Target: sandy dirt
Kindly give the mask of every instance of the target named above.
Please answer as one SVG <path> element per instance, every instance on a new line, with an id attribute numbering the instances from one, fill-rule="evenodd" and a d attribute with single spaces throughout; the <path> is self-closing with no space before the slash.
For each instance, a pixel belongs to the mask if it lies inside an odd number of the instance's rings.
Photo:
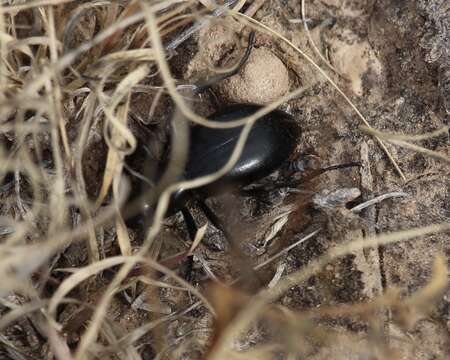
<path id="1" fill-rule="evenodd" d="M 450 215 L 450 181 L 448 164 L 411 150 L 390 144 L 386 145 L 407 179 L 402 179 L 376 141 L 361 131 L 362 122 L 345 100 L 314 67 L 288 45 L 270 35 L 257 32 L 251 57 L 237 75 L 213 87 L 212 91 L 198 96 L 192 104 L 197 113 L 207 115 L 230 103 L 249 102 L 266 104 L 300 87 L 306 89 L 300 96 L 279 106 L 294 117 L 303 130 L 293 160 L 299 166 L 311 158 L 314 168 L 359 161 L 363 166 L 328 172 L 300 186 L 300 191 L 276 190 L 250 197 L 229 194 L 208 200 L 208 204 L 239 238 L 243 254 L 254 267 L 316 229 L 321 231 L 258 272 L 260 283 L 274 287 L 280 278 L 305 267 L 333 247 L 353 239 L 449 221 Z M 450 9 L 445 0 L 421 0 L 405 1 L 371 0 L 367 1 L 319 0 L 306 2 L 306 18 L 310 31 L 309 38 L 303 26 L 300 0 L 267 0 L 253 17 L 283 36 L 315 60 L 366 117 L 372 127 L 384 132 L 414 135 L 427 133 L 447 125 L 450 111 Z M 450 234 L 446 232 L 366 250 L 358 250 L 331 262 L 301 285 L 293 287 L 279 298 L 278 303 L 292 310 L 301 311 L 374 300 L 395 288 L 406 298 L 430 282 L 434 258 L 439 255 L 450 257 Z M 407 324 L 390 311 L 379 311 L 374 322 L 354 316 L 321 319 L 320 325 L 328 326 L 343 337 L 338 343 L 300 343 L 277 353 L 280 358 L 301 346 L 301 358 L 322 359 L 388 359 L 446 359 L 450 353 L 450 292 L 446 292 L 431 312 L 410 314 Z M 187 292 L 168 287 L 158 291 L 137 286 L 115 297 L 107 315 L 121 326 L 112 329 L 122 336 L 150 321 L 174 314 L 181 315 L 148 332 L 138 341 L 143 359 L 152 359 L 156 353 L 166 352 L 168 358 L 200 359 L 211 338 L 214 317 L 201 306 L 185 311 L 194 301 Z M 196 83 L 210 76 L 216 68 L 230 67 L 238 61 L 246 46 L 250 29 L 231 19 L 221 19 L 204 28 L 180 47 L 170 61 L 172 74 L 182 83 Z M 151 107 L 156 94 L 143 92 L 132 97 L 130 128 L 139 140 L 146 141 L 156 158 L 163 158 L 169 122 L 173 113 L 173 104 L 168 96 L 162 94 L 157 107 Z M 202 292 L 207 280 L 212 275 L 225 282 L 241 275 L 222 233 L 210 225 L 196 253 L 191 283 Z M 102 136 L 102 123 L 92 124 L 83 161 L 87 193 L 95 200 L 100 190 L 107 148 Z M 163 230 L 156 240 L 161 259 L 188 249 L 190 241 L 180 214 L 165 221 Z M 88 313 L 80 314 L 68 305 L 58 316 L 69 346 L 77 345 Z M 255 326 L 233 346 L 243 350 L 270 342 L 285 334 L 262 323 Z M 94 306 L 104 288 L 111 280 L 112 272 L 107 272 L 94 281 L 76 289 L 71 295 Z M 332 207 L 313 206 L 314 196 L 324 196 L 342 188 L 357 188 L 362 195 Z M 57 262 L 59 268 L 82 266 L 88 261 L 84 245 L 77 244 L 67 248 Z M 108 224 L 99 231 L 104 257 L 120 254 L 113 224 Z M 449 137 L 449 132 L 417 144 L 446 155 L 450 154 Z M 394 192 L 405 192 L 407 196 L 385 200 L 358 213 L 348 210 L 353 206 L 379 195 Z M 287 166 L 261 183 L 261 187 L 295 178 Z M 38 357 L 47 354 L 46 349 L 37 349 L 38 340 L 29 338 L 29 352 Z M 133 247 L 138 248 L 143 235 L 130 228 Z M 200 210 L 193 205 L 192 212 L 199 225 L 207 222 Z M 94 23 L 86 21 L 85 31 L 88 38 L 95 29 Z M 325 61 L 311 49 L 311 38 Z M 161 80 L 156 76 L 149 81 L 160 86 Z M 161 279 L 175 286 L 168 277 Z"/>

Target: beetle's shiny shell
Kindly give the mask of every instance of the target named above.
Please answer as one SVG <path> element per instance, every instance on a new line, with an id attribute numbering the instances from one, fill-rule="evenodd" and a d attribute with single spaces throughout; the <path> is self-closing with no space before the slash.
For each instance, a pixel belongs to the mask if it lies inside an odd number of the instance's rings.
<path id="1" fill-rule="evenodd" d="M 256 121 L 251 130 L 239 159 L 229 172 L 216 181 L 194 190 L 203 198 L 209 197 L 248 185 L 274 172 L 287 160 L 294 150 L 300 134 L 299 127 L 291 116 L 284 112 L 275 110 Z M 188 161 L 183 175 L 185 179 L 192 179 L 214 173 L 224 166 L 230 157 L 243 127 L 237 127 L 229 129 L 215 129 L 197 125 L 191 129 Z M 262 108 L 261 106 L 248 104 L 237 104 L 226 108 L 210 117 L 211 120 L 223 122 L 237 120 L 253 114 Z M 181 209 L 190 195 L 181 188 L 172 198 L 168 214 L 172 214 Z"/>

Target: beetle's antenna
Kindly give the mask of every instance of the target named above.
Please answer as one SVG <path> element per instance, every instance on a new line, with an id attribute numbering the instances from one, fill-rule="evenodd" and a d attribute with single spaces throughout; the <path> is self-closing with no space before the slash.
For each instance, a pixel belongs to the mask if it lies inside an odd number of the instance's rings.
<path id="1" fill-rule="evenodd" d="M 323 168 L 318 169 L 317 171 L 321 174 L 325 172 L 335 170 L 348 168 L 353 167 L 360 167 L 363 165 L 359 162 L 352 162 L 344 164 L 333 165 Z"/>
<path id="2" fill-rule="evenodd" d="M 336 170 L 349 168 L 354 167 L 360 167 L 363 165 L 359 162 L 349 162 L 349 163 L 333 165 L 322 168 L 312 170 L 310 174 L 306 175 L 305 177 L 300 180 L 295 182 L 291 182 L 291 185 L 287 185 L 292 188 L 292 184 L 296 184 L 293 186 L 297 186 L 307 182 L 325 173 L 326 172 Z"/>
<path id="3" fill-rule="evenodd" d="M 351 163 L 333 165 L 313 170 L 306 176 L 298 180 L 294 180 L 282 181 L 276 183 L 271 186 L 260 186 L 254 187 L 249 190 L 240 191 L 243 196 L 252 196 L 255 194 L 268 191 L 272 191 L 276 189 L 285 188 L 294 188 L 306 183 L 311 180 L 321 175 L 326 172 L 336 170 L 349 168 L 354 167 L 360 167 L 363 165 L 359 162 L 349 162 Z"/>
<path id="4" fill-rule="evenodd" d="M 209 88 L 214 84 L 224 80 L 237 74 L 248 59 L 250 55 L 253 48 L 255 35 L 255 31 L 251 31 L 249 35 L 248 40 L 248 44 L 244 54 L 238 64 L 230 71 L 213 77 L 207 80 L 200 84 L 196 85 L 194 92 L 195 94 L 199 94 L 203 92 Z"/>

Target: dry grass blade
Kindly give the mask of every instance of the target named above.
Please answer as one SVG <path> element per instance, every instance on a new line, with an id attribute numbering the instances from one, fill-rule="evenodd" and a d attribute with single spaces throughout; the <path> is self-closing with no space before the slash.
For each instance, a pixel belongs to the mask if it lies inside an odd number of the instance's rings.
<path id="1" fill-rule="evenodd" d="M 315 52 L 326 65 L 333 71 L 338 74 L 337 70 L 335 69 L 323 55 L 321 51 L 319 50 L 314 41 L 310 32 L 306 19 L 306 6 L 305 4 L 306 0 L 301 0 L 301 6 L 302 20 L 304 27 L 306 33 L 311 46 Z"/>
<path id="2" fill-rule="evenodd" d="M 252 16 L 263 6 L 266 1 L 267 0 L 256 0 L 252 2 L 252 3 L 245 12 L 246 15 L 250 17 L 254 17 Z M 234 11 L 239 11 L 239 10 L 235 8 Z"/>
<path id="3" fill-rule="evenodd" d="M 300 315 L 300 318 L 304 316 L 304 322 L 306 318 L 335 317 L 354 316 L 358 315 L 363 316 L 367 316 L 376 312 L 377 310 L 394 306 L 401 306 L 402 301 L 400 291 L 397 289 L 387 289 L 385 294 L 378 297 L 367 303 L 363 303 L 345 304 L 333 306 L 326 306 L 316 309 L 307 310 Z"/>
<path id="4" fill-rule="evenodd" d="M 74 159 L 76 175 L 76 181 L 73 187 L 76 191 L 76 196 L 81 208 L 83 217 L 88 225 L 88 249 L 91 262 L 98 261 L 100 257 L 99 253 L 94 225 L 88 199 L 86 188 L 86 184 L 83 173 L 82 161 L 88 139 L 89 132 L 94 118 L 94 109 L 96 101 L 94 94 L 89 92 L 80 111 L 84 111 L 82 119 L 82 123 L 84 124 L 81 129 L 77 143 L 77 150 L 74 154 Z"/>
<path id="5" fill-rule="evenodd" d="M 137 68 L 121 81 L 112 97 L 109 99 L 100 91 L 99 97 L 103 106 L 106 116 L 105 129 L 111 128 L 110 133 L 105 131 L 105 138 L 109 146 L 108 157 L 102 185 L 96 204 L 96 209 L 100 206 L 108 192 L 113 180 L 119 178 L 122 171 L 122 166 L 123 156 L 134 151 L 136 144 L 135 138 L 126 125 L 128 117 L 128 113 L 127 108 L 122 109 L 121 116 L 116 116 L 114 113 L 120 101 L 130 92 L 132 87 L 143 79 L 148 73 L 148 67 L 144 65 Z M 123 147 L 128 144 L 128 148 Z"/>
<path id="6" fill-rule="evenodd" d="M 96 273 L 102 269 L 112 266 L 121 264 L 125 264 L 119 271 L 114 280 L 108 287 L 105 293 L 98 303 L 98 306 L 93 316 L 92 321 L 82 338 L 76 352 L 76 359 L 82 359 L 90 345 L 94 341 L 102 321 L 103 320 L 110 300 L 117 290 L 117 286 L 125 277 L 134 264 L 140 262 L 158 271 L 170 276 L 175 280 L 188 289 L 204 303 L 213 314 L 214 312 L 213 308 L 204 296 L 191 285 L 171 271 L 152 260 L 138 256 L 124 257 L 123 256 L 106 259 L 91 265 L 77 272 L 67 279 L 58 289 L 56 298 L 56 292 L 51 301 L 49 308 L 53 314 L 58 303 L 62 300 L 66 293 L 78 283 L 91 275 Z M 75 280 L 69 280 L 72 276 Z M 63 287 L 63 290 L 58 290 Z"/>
<path id="7" fill-rule="evenodd" d="M 53 92 L 54 106 L 55 115 L 58 122 L 58 125 L 63 145 L 67 159 L 70 165 L 72 161 L 72 155 L 71 150 L 69 145 L 69 141 L 66 129 L 66 121 L 64 113 L 62 109 L 62 91 L 60 85 L 60 74 L 56 74 L 54 84 L 52 88 Z M 58 47 L 55 27 L 55 23 L 54 12 L 53 7 L 48 7 L 48 29 L 50 44 L 50 60 L 54 65 L 58 60 Z"/>
<path id="8" fill-rule="evenodd" d="M 34 53 L 31 50 L 30 46 L 36 45 L 45 46 L 49 46 L 53 43 L 57 45 L 57 49 L 61 47 L 61 43 L 55 39 L 51 39 L 47 37 L 41 36 L 30 37 L 25 39 L 18 40 L 11 36 L 7 34 L 1 34 L 0 39 L 7 44 L 7 50 L 10 52 L 17 50 L 21 51 L 24 54 L 32 58 Z"/>
<path id="9" fill-rule="evenodd" d="M 146 334 L 153 330 L 153 329 L 167 321 L 175 318 L 174 314 L 169 316 L 166 316 L 154 321 L 149 322 L 136 329 L 132 332 L 120 338 L 109 347 L 107 351 L 115 352 L 122 348 L 126 344 L 133 344 L 136 342 Z"/>
<path id="10" fill-rule="evenodd" d="M 5 335 L 0 334 L 0 341 L 2 352 L 2 356 L 4 352 L 6 352 L 8 357 L 8 360 L 29 360 L 29 357 L 29 356 L 16 346 L 4 336 Z M 37 360 L 37 358 L 33 357 L 30 360 Z"/>
<path id="11" fill-rule="evenodd" d="M 64 53 L 70 50 L 67 47 L 69 43 L 69 38 L 72 33 L 76 30 L 80 23 L 80 18 L 96 7 L 107 6 L 105 5 L 110 5 L 110 1 L 92 1 L 94 2 L 82 4 L 78 7 L 75 10 L 68 20 L 65 26 L 63 35 L 62 35 L 64 47 Z M 109 12 L 114 12 L 114 6 L 109 7 L 113 10 Z"/>
<path id="12" fill-rule="evenodd" d="M 36 8 L 48 6 L 52 6 L 61 5 L 67 3 L 73 2 L 76 0 L 31 0 L 29 1 L 28 1 L 24 4 L 11 5 L 5 6 L 2 5 L 0 8 L 0 14 L 4 13 L 8 14 L 15 13 L 26 10 Z"/>
<path id="13" fill-rule="evenodd" d="M 50 300 L 48 307 L 48 311 L 50 316 L 54 317 L 58 306 L 63 300 L 67 294 L 82 282 L 92 276 L 112 267 L 128 262 L 137 263 L 141 263 L 167 275 L 172 277 L 184 287 L 189 290 L 209 307 L 212 312 L 213 309 L 205 298 L 191 285 L 177 276 L 174 272 L 164 267 L 155 261 L 137 256 L 123 257 L 125 256 L 116 256 L 105 259 L 76 270 L 75 272 L 62 282 Z"/>
<path id="14" fill-rule="evenodd" d="M 416 152 L 421 153 L 427 156 L 443 161 L 448 164 L 450 164 L 450 157 L 448 156 L 432 150 L 404 141 L 398 140 L 389 140 L 391 139 L 387 140 L 387 141 L 395 145 L 397 145 Z"/>
<path id="15" fill-rule="evenodd" d="M 199 228 L 196 234 L 188 253 L 188 256 L 192 254 L 198 246 L 203 238 L 206 232 L 207 228 L 207 224 L 205 224 L 205 225 Z"/>
<path id="16" fill-rule="evenodd" d="M 265 266 L 280 257 L 287 253 L 294 248 L 308 240 L 313 237 L 320 232 L 320 230 L 316 230 L 298 240 L 289 246 L 285 248 L 265 261 L 259 264 L 255 267 L 255 271 Z"/>
<path id="17" fill-rule="evenodd" d="M 117 171 L 117 166 L 119 165 L 120 159 L 119 155 L 118 155 L 116 150 L 110 148 L 107 156 L 107 160 L 104 173 L 103 180 L 99 195 L 95 204 L 95 208 L 99 208 L 102 203 L 107 195 L 109 190 Z"/>
<path id="18" fill-rule="evenodd" d="M 7 73 L 8 75 L 7 66 L 8 63 L 7 58 L 8 51 L 7 50 L 7 41 L 5 41 L 5 37 L 11 38 L 10 37 L 5 30 L 5 15 L 3 12 L 3 7 L 4 6 L 0 5 L 0 62 L 0 89 L 7 89 L 8 81 Z M 5 95 L 3 90 L 0 93 L 0 103 L 3 103 L 5 100 Z M 3 117 L 5 115 L 4 111 L 0 111 L 0 115 Z"/>
<path id="19" fill-rule="evenodd" d="M 152 61 L 155 57 L 151 50 L 152 49 L 132 49 L 134 50 L 120 51 L 106 55 L 102 57 L 101 62 L 106 64 L 110 62 L 127 61 Z"/>
<path id="20" fill-rule="evenodd" d="M 113 322 L 105 322 L 105 324 L 101 330 L 101 336 L 105 338 L 108 343 L 112 343 L 116 342 L 118 337 L 122 336 L 126 331 L 121 327 L 117 324 Z M 119 348 L 115 354 L 120 360 L 138 360 L 142 359 L 138 352 L 137 348 L 130 343 L 124 343 L 121 348 Z M 104 353 L 102 347 L 95 352 L 100 358 L 104 357 Z"/>
<path id="21" fill-rule="evenodd" d="M 73 274 L 63 281 L 51 298 L 49 303 L 48 310 L 50 316 L 55 317 L 57 308 L 64 298 L 68 293 L 82 282 L 93 275 L 97 274 L 104 270 L 125 262 L 127 260 L 124 258 L 119 256 L 117 257 L 113 257 L 96 262 L 86 267 L 79 269 Z"/>
<path id="22" fill-rule="evenodd" d="M 450 127 L 446 126 L 442 128 L 427 134 L 413 136 L 405 135 L 389 134 L 378 131 L 371 128 L 362 128 L 363 131 L 369 134 L 371 134 L 383 139 L 393 144 L 425 155 L 445 162 L 449 164 L 450 162 L 450 157 L 441 153 L 428 149 L 418 145 L 413 144 L 404 140 L 415 141 L 420 141 L 432 138 L 447 133 L 449 128 Z"/>
<path id="23" fill-rule="evenodd" d="M 117 237 L 119 245 L 122 255 L 127 256 L 132 255 L 132 247 L 127 228 L 121 213 L 119 205 L 116 202 L 116 208 L 117 214 L 116 221 Z M 113 194 L 114 198 L 119 198 L 121 184 L 122 180 L 123 161 L 122 157 L 116 167 L 115 172 L 113 179 Z M 121 123 L 125 124 L 127 123 L 129 102 L 127 100 L 127 103 L 123 105 L 118 107 L 118 117 L 121 121 Z M 124 141 L 116 141 L 118 139 L 114 139 L 118 145 L 123 146 Z M 114 149 L 110 148 L 110 151 L 117 151 Z"/>
<path id="24" fill-rule="evenodd" d="M 73 358 L 70 350 L 66 342 L 60 334 L 56 331 L 54 327 L 48 325 L 47 330 L 47 335 L 49 340 L 49 344 L 54 354 L 56 359 L 61 360 L 72 360 Z"/>
<path id="25" fill-rule="evenodd" d="M 27 95 L 32 96 L 38 92 L 45 84 L 45 82 L 55 76 L 59 72 L 61 72 L 70 66 L 79 56 L 95 47 L 95 46 L 100 44 L 117 31 L 124 29 L 142 20 L 144 16 L 139 13 L 126 18 L 103 30 L 90 41 L 82 44 L 77 48 L 64 55 L 59 58 L 57 63 L 53 64 L 55 66 L 43 68 L 45 69 L 23 88 L 23 96 Z"/>
<path id="26" fill-rule="evenodd" d="M 398 134 L 382 132 L 374 129 L 362 126 L 360 130 L 369 134 L 377 136 L 383 139 L 389 140 L 410 141 L 421 141 L 448 134 L 450 126 L 444 126 L 440 128 L 429 133 L 424 134 L 412 135 Z"/>
<path id="27" fill-rule="evenodd" d="M 390 193 L 384 194 L 376 197 L 358 205 L 350 209 L 352 212 L 357 213 L 368 207 L 383 201 L 387 199 L 402 197 L 405 197 L 410 196 L 406 193 L 402 192 L 392 192 Z"/>
<path id="28" fill-rule="evenodd" d="M 295 210 L 295 207 L 286 207 L 288 208 L 282 210 L 284 211 L 282 212 L 274 218 L 272 223 L 269 228 L 264 237 L 263 244 L 263 248 L 265 248 L 273 239 L 287 223 L 289 219 L 289 215 Z"/>
<path id="29" fill-rule="evenodd" d="M 139 258 L 137 256 L 128 258 L 106 290 L 102 298 L 99 302 L 97 310 L 94 315 L 91 323 L 81 340 L 77 350 L 77 359 L 82 358 L 96 337 L 106 314 L 107 309 L 112 297 L 119 286 L 137 262 Z M 168 169 L 161 179 L 162 184 L 173 176 L 177 177 L 180 168 L 183 168 L 187 150 L 187 122 L 182 118 L 172 124 L 176 127 L 173 138 L 173 155 L 169 164 Z M 166 211 L 168 204 L 170 195 L 179 185 L 178 183 L 167 188 L 162 194 L 157 207 L 154 222 L 138 254 L 139 255 L 146 255 L 161 227 L 162 219 Z M 176 277 L 175 278 L 194 292 L 199 298 L 204 299 L 197 291 L 183 280 Z M 169 271 L 159 265 L 152 262 L 152 266 L 158 271 L 165 273 Z M 181 161 L 181 166 L 177 163 Z M 174 275 L 170 272 L 173 277 Z"/>
<path id="30" fill-rule="evenodd" d="M 39 300 L 27 303 L 21 306 L 18 306 L 14 308 L 7 313 L 1 316 L 0 321 L 0 330 L 2 330 L 9 326 L 15 322 L 25 317 L 29 314 L 42 309 L 46 306 L 47 302 L 48 301 Z"/>
<path id="31" fill-rule="evenodd" d="M 0 284 L 0 296 L 4 296 L 15 291 L 28 293 L 31 297 L 35 296 L 35 289 L 33 289 L 29 281 L 31 274 L 48 261 L 48 260 L 53 254 L 52 249 L 41 245 L 29 245 L 29 246 L 13 244 L 2 244 L 0 247 L 0 276 L 3 280 Z"/>

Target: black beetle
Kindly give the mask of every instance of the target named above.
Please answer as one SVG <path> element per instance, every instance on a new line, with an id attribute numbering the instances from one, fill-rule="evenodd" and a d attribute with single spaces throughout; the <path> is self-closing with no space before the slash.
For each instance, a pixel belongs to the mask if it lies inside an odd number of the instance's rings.
<path id="1" fill-rule="evenodd" d="M 259 119 L 253 124 L 241 153 L 235 165 L 223 176 L 211 183 L 194 189 L 180 189 L 172 195 L 165 215 L 167 217 L 181 211 L 192 241 L 195 237 L 197 229 L 194 219 L 187 206 L 188 202 L 195 201 L 211 223 L 223 233 L 231 246 L 235 261 L 239 261 L 240 270 L 252 275 L 253 282 L 258 277 L 241 255 L 238 244 L 233 234 L 227 231 L 220 220 L 204 201 L 207 198 L 232 191 L 239 190 L 269 175 L 280 168 L 293 153 L 300 135 L 300 128 L 293 118 L 288 114 L 279 110 L 274 110 Z M 190 145 L 186 165 L 182 175 L 182 180 L 190 180 L 212 174 L 221 169 L 229 159 L 235 147 L 241 133 L 243 126 L 225 129 L 211 128 L 199 125 L 190 127 Z M 218 122 L 235 121 L 254 114 L 261 109 L 261 106 L 252 104 L 237 104 L 226 107 L 208 118 Z M 192 263 L 191 256 L 186 271 L 186 277 L 190 278 Z M 147 219 L 139 218 L 145 223 Z"/>
<path id="2" fill-rule="evenodd" d="M 249 134 L 239 159 L 230 171 L 219 179 L 202 187 L 190 190 L 181 189 L 173 194 L 166 213 L 166 217 L 181 211 L 185 219 L 191 237 L 195 237 L 196 227 L 193 218 L 186 206 L 190 200 L 195 200 L 199 205 L 209 220 L 229 237 L 217 218 L 204 202 L 206 198 L 243 187 L 263 178 L 276 170 L 289 158 L 296 146 L 296 141 L 300 134 L 299 126 L 289 114 L 279 110 L 274 110 L 256 121 Z M 186 180 L 190 180 L 217 172 L 228 160 L 237 142 L 243 126 L 226 129 L 209 128 L 199 125 L 190 128 L 190 144 L 187 162 L 182 177 Z M 218 122 L 235 121 L 252 115 L 263 107 L 252 104 L 234 104 L 223 109 L 208 118 Z M 236 74 L 247 60 L 252 50 L 254 39 L 254 32 L 249 32 L 248 45 L 243 56 L 237 66 L 230 72 L 216 76 L 195 86 L 194 93 L 200 93 L 210 88 L 211 85 Z M 137 189 L 135 195 L 139 196 L 143 189 Z"/>
<path id="3" fill-rule="evenodd" d="M 181 211 L 187 227 L 191 241 L 195 238 L 197 227 L 194 219 L 187 206 L 191 200 L 195 201 L 211 223 L 224 234 L 230 245 L 235 260 L 242 271 L 250 275 L 246 278 L 257 280 L 258 277 L 240 252 L 238 243 L 233 235 L 223 226 L 221 221 L 207 205 L 204 200 L 210 197 L 231 191 L 238 190 L 269 175 L 278 169 L 294 152 L 300 132 L 299 126 L 289 114 L 279 110 L 274 110 L 259 119 L 253 124 L 241 153 L 235 165 L 223 176 L 211 183 L 194 189 L 180 189 L 172 195 L 168 208 L 165 215 L 167 217 Z M 190 127 L 189 151 L 186 164 L 181 179 L 190 180 L 212 174 L 221 169 L 228 161 L 239 139 L 243 126 L 225 129 L 207 127 L 199 125 Z M 222 122 L 236 121 L 255 114 L 262 106 L 251 104 L 235 104 L 226 107 L 208 118 L 213 121 Z M 248 45 L 243 57 L 236 68 L 227 74 L 222 74 L 197 86 L 193 93 L 201 93 L 213 84 L 235 74 L 248 58 L 253 44 L 254 34 L 250 32 Z M 131 220 L 131 224 L 138 224 L 141 229 L 149 220 L 148 211 L 144 210 L 142 214 Z M 190 278 L 193 257 L 189 258 L 185 275 Z M 136 196 L 141 196 L 143 181 L 139 187 L 134 189 Z M 144 201 L 142 208 L 148 210 L 149 206 Z M 151 176 L 152 181 L 159 176 Z"/>
<path id="4" fill-rule="evenodd" d="M 204 199 L 246 186 L 267 176 L 279 168 L 290 156 L 295 148 L 300 132 L 299 127 L 293 118 L 288 114 L 279 110 L 275 110 L 257 120 L 250 132 L 241 154 L 238 160 L 229 172 L 217 180 L 204 186 L 191 190 L 180 189 L 173 195 L 167 213 L 167 217 L 183 209 L 188 199 Z M 226 129 L 210 128 L 197 125 L 191 128 L 188 160 L 183 175 L 183 179 L 190 180 L 214 173 L 223 167 L 230 157 L 239 137 L 242 127 L 237 127 Z M 219 122 L 235 121 L 254 114 L 261 109 L 261 106 L 250 104 L 236 104 L 226 107 L 208 118 L 211 120 Z"/>
<path id="5" fill-rule="evenodd" d="M 180 189 L 172 195 L 165 217 L 169 217 L 181 211 L 184 217 L 191 239 L 195 236 L 197 228 L 193 218 L 186 206 L 191 201 L 195 201 L 215 227 L 222 231 L 229 240 L 230 236 L 221 224 L 219 220 L 206 204 L 205 199 L 225 193 L 238 190 L 259 180 L 269 175 L 280 168 L 293 153 L 300 135 L 300 128 L 292 116 L 280 110 L 275 110 L 257 120 L 252 127 L 238 160 L 230 171 L 216 181 L 194 189 Z M 243 126 L 225 129 L 207 127 L 200 125 L 195 125 L 190 128 L 189 152 L 186 164 L 180 180 L 190 180 L 215 173 L 225 165 L 234 149 L 241 133 Z M 253 104 L 235 104 L 226 107 L 208 118 L 211 120 L 219 122 L 235 121 L 254 114 L 263 107 Z M 139 196 L 145 186 L 142 182 L 141 187 L 135 192 L 135 196 Z M 130 223 L 138 223 L 142 227 L 142 215 Z M 145 204 L 143 208 L 149 208 Z"/>

